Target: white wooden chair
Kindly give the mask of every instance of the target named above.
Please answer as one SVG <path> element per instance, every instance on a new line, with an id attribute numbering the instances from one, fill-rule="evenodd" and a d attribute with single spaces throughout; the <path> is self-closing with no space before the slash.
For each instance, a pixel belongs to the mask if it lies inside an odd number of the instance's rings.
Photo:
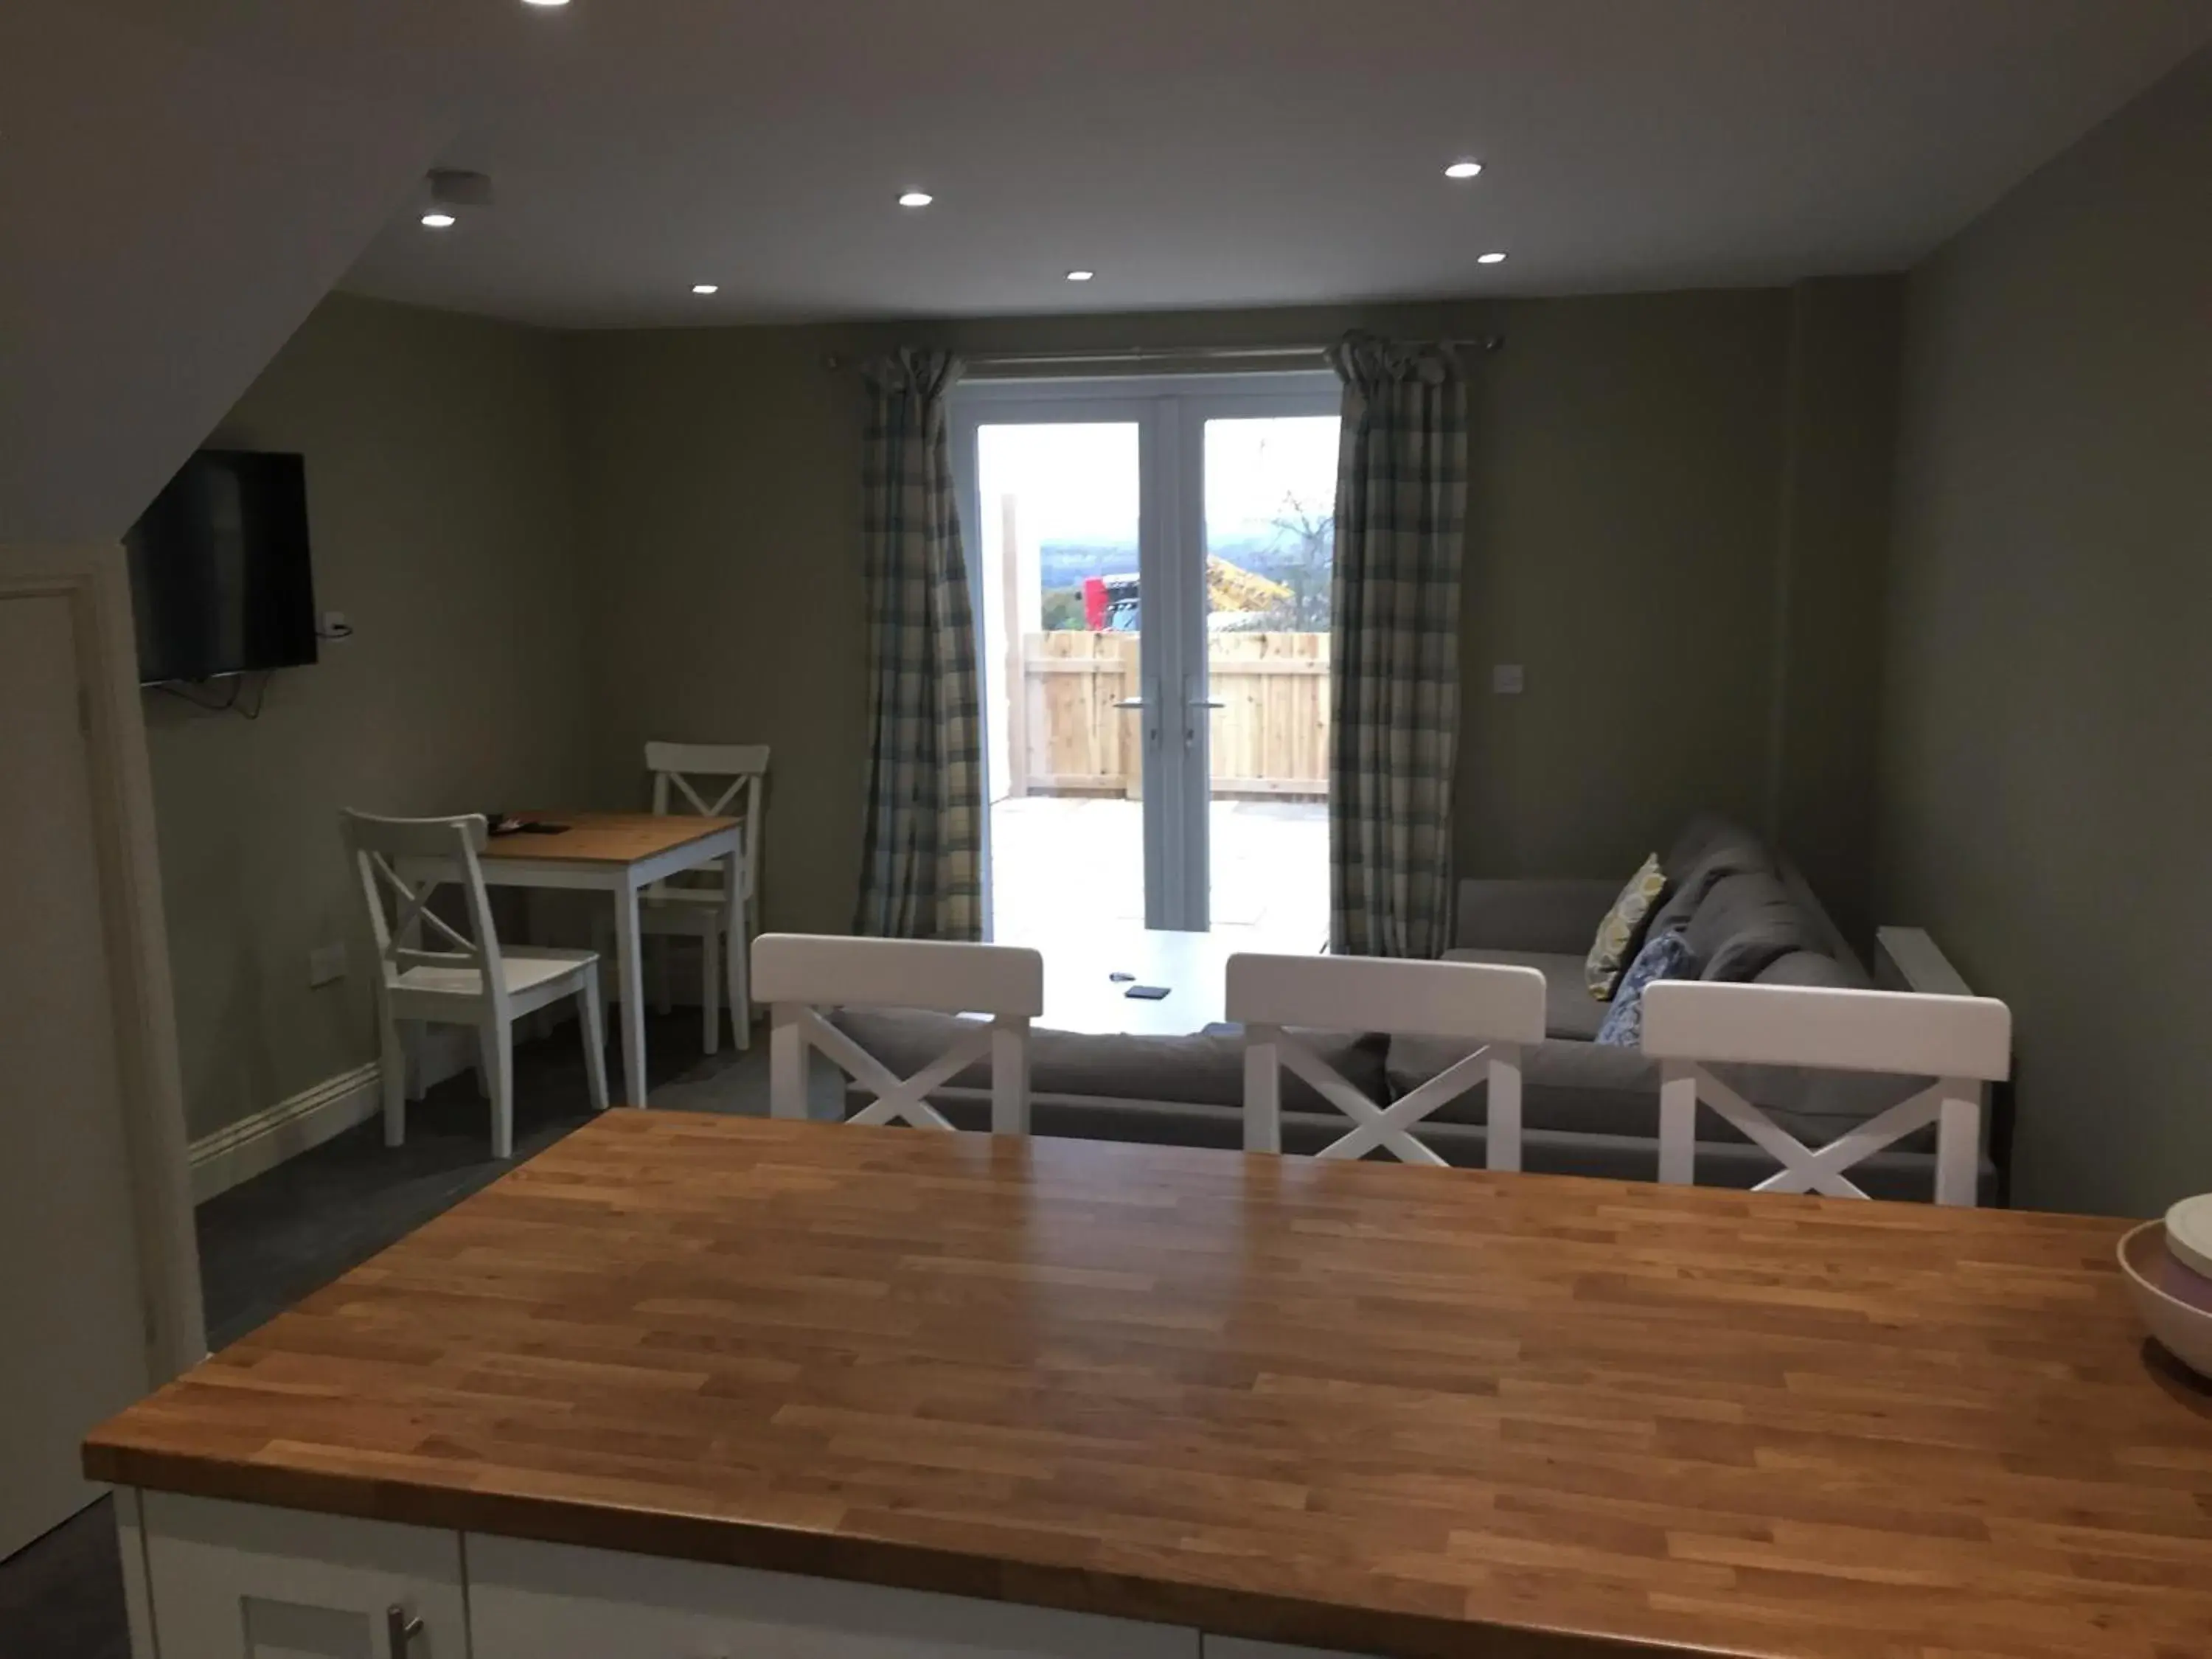
<path id="1" fill-rule="evenodd" d="M 493 1152 L 501 1160 L 513 1157 L 513 1026 L 517 1018 L 570 995 L 579 998 L 592 1104 L 602 1111 L 609 1103 L 597 956 L 590 951 L 500 945 L 477 858 L 487 835 L 483 815 L 435 819 L 388 819 L 347 811 L 342 813 L 343 835 L 361 881 L 380 967 L 376 984 L 386 1140 L 392 1147 L 404 1141 L 406 1058 L 398 1028 L 401 1021 L 468 1024 L 477 1031 L 482 1073 L 492 1107 Z M 463 890 L 470 934 L 453 927 L 429 907 L 434 890 L 449 883 Z M 439 936 L 440 949 L 422 948 L 425 932 Z"/>
<path id="2" fill-rule="evenodd" d="M 655 741 L 645 745 L 646 766 L 653 777 L 652 810 L 655 812 L 740 817 L 744 822 L 743 883 L 737 908 L 742 937 L 727 943 L 738 953 L 742 976 L 756 916 L 763 780 L 769 769 L 771 750 L 765 745 L 690 744 Z M 702 966 L 701 987 L 704 1053 L 719 1052 L 720 959 L 726 912 L 720 878 L 703 877 L 655 884 L 641 894 L 641 932 L 646 935 L 693 937 L 700 941 Z M 744 1006 L 730 1011 L 738 1048 L 750 1047 L 751 994 L 748 984 Z M 669 1012 L 665 959 L 660 968 L 660 1012 Z"/>
<path id="3" fill-rule="evenodd" d="M 1353 1129 L 1321 1151 L 1320 1158 L 1358 1159 L 1378 1147 L 1408 1163 L 1441 1164 L 1445 1161 L 1412 1131 L 1440 1107 L 1487 1079 L 1486 1163 L 1492 1170 L 1517 1170 L 1521 1158 L 1521 1056 L 1524 1048 L 1542 1042 L 1545 1028 L 1545 981 L 1534 969 L 1466 963 L 1340 957 L 1237 954 L 1226 964 L 1225 1017 L 1245 1026 L 1244 1145 L 1249 1152 L 1280 1152 L 1280 1070 L 1286 1066 L 1353 1121 Z M 1483 1045 L 1387 1107 L 1375 1102 L 1285 1029 L 1290 1025 L 1456 1039 Z"/>
<path id="4" fill-rule="evenodd" d="M 1661 980 L 1644 991 L 1642 1050 L 1662 1061 L 1660 1181 L 1678 1185 L 1694 1182 L 1697 1106 L 1701 1100 L 1783 1165 L 1754 1190 L 1867 1197 L 1843 1172 L 1873 1153 L 1933 1122 L 1937 1133 L 1935 1199 L 1939 1204 L 1971 1206 L 1977 1202 L 1985 1085 L 2008 1076 L 2012 1023 L 2007 1005 L 1984 997 Z M 1933 1084 L 1820 1147 L 1809 1147 L 1707 1069 L 1723 1062 L 1935 1078 Z"/>
<path id="5" fill-rule="evenodd" d="M 929 1095 L 986 1054 L 990 1059 L 993 1133 L 1026 1134 L 1029 1126 L 1028 1026 L 1042 1009 L 1042 961 L 1034 949 L 975 944 L 769 933 L 753 942 L 753 975 L 759 998 L 771 1008 L 770 1097 L 773 1116 L 803 1120 L 807 1115 L 809 1054 L 817 1048 L 876 1098 L 849 1120 L 857 1125 L 906 1122 L 915 1127 L 949 1131 L 953 1126 L 929 1104 Z M 923 1069 L 902 1079 L 821 1015 L 829 1007 L 910 1010 L 983 1015 Z"/>

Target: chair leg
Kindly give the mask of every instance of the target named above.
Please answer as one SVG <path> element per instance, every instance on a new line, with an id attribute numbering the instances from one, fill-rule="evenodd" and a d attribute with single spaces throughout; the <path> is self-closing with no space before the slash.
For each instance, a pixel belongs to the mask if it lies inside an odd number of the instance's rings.
<path id="1" fill-rule="evenodd" d="M 479 1027 L 481 1049 L 489 1074 L 493 1157 L 501 1161 L 510 1161 L 514 1155 L 514 1112 L 512 1023 L 494 1019 Z"/>
<path id="2" fill-rule="evenodd" d="M 719 1000 L 716 986 L 720 972 L 720 936 L 719 928 L 710 928 L 701 934 L 702 972 L 702 1044 L 704 1054 L 712 1055 L 719 1053 L 720 1039 Z"/>
<path id="3" fill-rule="evenodd" d="M 738 930 L 730 939 L 727 973 L 731 988 L 731 1019 L 738 1048 L 742 1050 L 750 1049 L 754 1014 L 750 981 L 750 944 L 753 934 L 753 901 L 749 895 L 741 901 L 738 912 Z"/>
<path id="4" fill-rule="evenodd" d="M 1663 1062 L 1661 1096 L 1658 1180 L 1663 1184 L 1694 1184 L 1695 1139 L 1698 1098 L 1698 1080 L 1688 1062 L 1669 1060 Z"/>
<path id="5" fill-rule="evenodd" d="M 605 1060 L 605 1026 L 602 1000 L 596 968 L 585 974 L 580 992 L 582 1023 L 590 1098 L 594 1112 L 604 1112 L 609 1106 L 609 1091 Z"/>
<path id="6" fill-rule="evenodd" d="M 380 1020 L 380 1068 L 385 1142 L 387 1147 L 397 1148 L 404 1144 L 407 1097 L 407 1055 L 397 1021 L 387 1017 Z"/>
<path id="7" fill-rule="evenodd" d="M 1280 1153 L 1280 1048 L 1273 1027 L 1248 1025 L 1245 1031 L 1243 1122 L 1244 1149 L 1248 1152 Z"/>
<path id="8" fill-rule="evenodd" d="M 770 1047 L 770 1115 L 775 1118 L 803 1121 L 811 1116 L 808 1081 L 809 1046 L 801 1022 L 803 1005 L 776 1004 L 773 1008 Z"/>

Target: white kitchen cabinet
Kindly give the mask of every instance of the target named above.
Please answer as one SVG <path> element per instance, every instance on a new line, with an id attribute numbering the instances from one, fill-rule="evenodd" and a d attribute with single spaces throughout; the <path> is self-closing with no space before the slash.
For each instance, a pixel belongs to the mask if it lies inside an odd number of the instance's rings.
<path id="1" fill-rule="evenodd" d="M 460 1535 L 454 1533 L 149 1492 L 142 1493 L 144 1577 L 161 1659 L 470 1659 Z"/>
<path id="2" fill-rule="evenodd" d="M 471 1534 L 466 1549 L 474 1659 L 1200 1659 L 1200 1637 L 1188 1629 L 929 1593 Z"/>

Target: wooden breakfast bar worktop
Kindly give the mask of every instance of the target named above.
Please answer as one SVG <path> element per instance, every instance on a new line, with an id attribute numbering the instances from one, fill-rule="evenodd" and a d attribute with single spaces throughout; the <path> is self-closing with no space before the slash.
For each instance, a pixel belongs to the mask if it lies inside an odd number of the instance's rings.
<path id="1" fill-rule="evenodd" d="M 335 1516 L 384 1523 L 393 1542 L 458 1534 L 469 1637 L 434 1632 L 430 1659 L 497 1659 L 587 1628 L 595 1552 L 623 1552 L 1058 1610 L 1159 1626 L 1150 1645 L 1099 1620 L 1008 1642 L 763 1641 L 630 1651 L 746 1655 L 1001 1653 L 1261 1655 L 1260 1641 L 1425 1659 L 1623 1652 L 2181 1659 L 2212 1655 L 2212 1397 L 2139 1336 L 2112 1259 L 2124 1224 L 2095 1218 L 1826 1200 L 1121 1145 L 619 1112 L 592 1123 L 94 1433 L 85 1468 L 147 1501 L 125 1515 L 125 1552 L 146 1551 L 152 1621 L 167 1627 L 166 1584 L 205 1582 L 211 1545 L 163 1567 L 162 1495 L 318 1513 L 226 1550 L 263 1561 Z M 501 1581 L 507 1540 L 555 1547 L 538 1608 Z"/>

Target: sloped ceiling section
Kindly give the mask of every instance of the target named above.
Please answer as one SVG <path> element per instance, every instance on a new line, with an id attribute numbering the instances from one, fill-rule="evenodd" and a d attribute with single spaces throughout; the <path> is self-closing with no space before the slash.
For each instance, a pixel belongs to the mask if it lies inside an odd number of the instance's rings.
<path id="1" fill-rule="evenodd" d="M 90 15 L 73 3 L 0 5 L 0 542 L 116 539 L 212 428 L 413 189 L 448 134 L 441 117 L 299 84 Z"/>

